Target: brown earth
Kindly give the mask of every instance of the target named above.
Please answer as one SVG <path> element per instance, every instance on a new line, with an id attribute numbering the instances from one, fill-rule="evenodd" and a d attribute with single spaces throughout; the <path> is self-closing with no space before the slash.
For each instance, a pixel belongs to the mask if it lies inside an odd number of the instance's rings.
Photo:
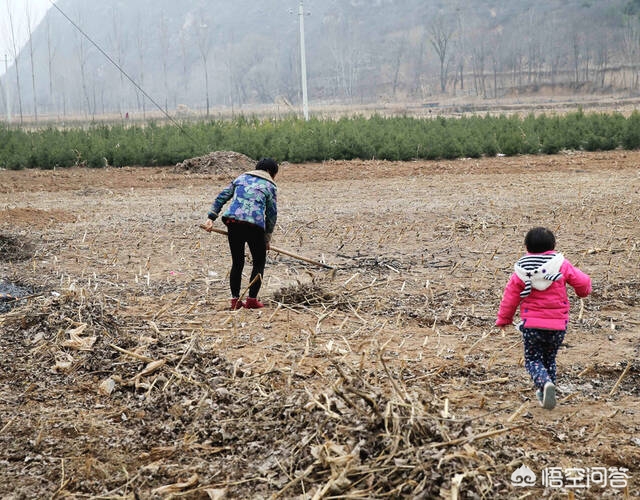
<path id="1" fill-rule="evenodd" d="M 619 151 L 433 162 L 354 161 L 282 166 L 278 179 L 280 216 L 273 245 L 335 267 L 331 270 L 271 252 L 261 297 L 268 306 L 258 311 L 228 312 L 228 253 L 225 237 L 199 230 L 214 196 L 245 164 L 228 169 L 130 168 L 0 171 L 0 280 L 25 287 L 34 292 L 0 317 L 0 498 L 420 498 L 579 498 L 640 498 L 639 288 L 640 284 L 640 152 Z M 521 341 L 514 328 L 503 336 L 491 325 L 513 262 L 522 254 L 524 233 L 534 225 L 546 225 L 555 231 L 559 250 L 594 279 L 593 295 L 581 301 L 572 294 L 572 319 L 558 360 L 560 403 L 552 412 L 539 408 L 522 362 Z M 570 468 L 608 468 L 605 484 L 571 489 Z M 510 474 L 524 464 L 538 476 L 534 487 L 513 487 Z M 560 471 L 564 478 L 543 489 L 542 471 Z M 626 488 L 616 484 L 613 473 L 627 473 Z"/>

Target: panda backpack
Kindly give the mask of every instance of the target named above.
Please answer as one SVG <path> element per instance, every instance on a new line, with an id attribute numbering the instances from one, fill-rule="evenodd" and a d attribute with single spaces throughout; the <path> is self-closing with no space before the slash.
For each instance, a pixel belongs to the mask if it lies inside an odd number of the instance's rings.
<path id="1" fill-rule="evenodd" d="M 527 255 L 518 260 L 514 266 L 515 274 L 525 283 L 525 288 L 519 295 L 524 298 L 529 295 L 532 289 L 543 291 L 550 287 L 552 283 L 563 277 L 560 269 L 564 261 L 564 256 L 560 253 L 554 254 L 543 254 Z"/>

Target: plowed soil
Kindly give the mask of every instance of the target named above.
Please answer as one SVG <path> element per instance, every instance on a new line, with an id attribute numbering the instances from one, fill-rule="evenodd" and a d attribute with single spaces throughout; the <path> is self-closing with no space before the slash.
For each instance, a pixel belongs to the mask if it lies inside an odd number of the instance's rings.
<path id="1" fill-rule="evenodd" d="M 0 315 L 0 498 L 482 498 L 640 498 L 640 152 L 615 151 L 433 162 L 354 161 L 282 166 L 279 176 L 279 220 L 272 245 L 334 268 L 331 269 L 270 251 L 261 294 L 265 309 L 229 312 L 228 273 L 230 258 L 225 237 L 199 230 L 214 197 L 245 165 L 223 169 L 130 168 L 0 171 L 0 280 L 33 292 Z M 524 233 L 537 224 L 551 228 L 565 257 L 593 277 L 593 294 L 581 301 L 569 289 L 573 315 L 558 360 L 559 405 L 551 411 L 540 408 L 523 364 L 521 339 L 514 328 L 503 335 L 492 326 L 501 295 L 514 263 L 522 253 Z M 523 465 L 537 475 L 533 486 L 513 486 L 512 474 Z M 592 483 L 571 479 L 571 469 L 586 469 Z M 559 471 L 561 480 L 543 485 L 543 474 Z M 598 468 L 606 468 L 600 485 L 594 479 Z"/>

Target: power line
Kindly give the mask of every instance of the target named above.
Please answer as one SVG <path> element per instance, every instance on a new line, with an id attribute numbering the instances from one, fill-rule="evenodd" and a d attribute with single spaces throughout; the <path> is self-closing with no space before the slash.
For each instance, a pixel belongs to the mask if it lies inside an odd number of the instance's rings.
<path id="1" fill-rule="evenodd" d="M 183 133 L 191 140 L 195 143 L 197 143 L 176 120 L 172 117 L 130 76 L 127 73 L 111 56 L 104 50 L 64 12 L 54 2 L 54 0 L 49 0 L 52 6 L 79 32 L 110 62 L 144 95 L 147 99 L 161 111 L 163 115 L 167 118 Z"/>

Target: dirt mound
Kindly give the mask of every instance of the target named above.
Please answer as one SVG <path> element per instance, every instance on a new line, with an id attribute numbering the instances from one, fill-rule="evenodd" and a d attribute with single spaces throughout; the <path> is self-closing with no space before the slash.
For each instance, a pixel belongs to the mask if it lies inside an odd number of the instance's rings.
<path id="1" fill-rule="evenodd" d="M 215 151 L 203 156 L 184 160 L 183 162 L 176 164 L 174 171 L 180 173 L 184 172 L 214 174 L 226 174 L 241 173 L 254 168 L 256 161 L 243 154 L 231 151 Z"/>

